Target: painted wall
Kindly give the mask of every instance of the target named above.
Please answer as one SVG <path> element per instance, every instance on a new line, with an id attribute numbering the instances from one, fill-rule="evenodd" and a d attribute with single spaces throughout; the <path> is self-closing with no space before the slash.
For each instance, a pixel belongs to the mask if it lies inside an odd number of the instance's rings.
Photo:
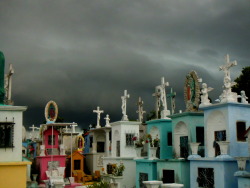
<path id="1" fill-rule="evenodd" d="M 203 112 L 186 112 L 179 114 L 175 114 L 169 117 L 173 118 L 172 119 L 172 128 L 173 136 L 172 134 L 173 142 L 173 149 L 176 157 L 178 158 L 180 155 L 180 137 L 183 136 L 188 136 L 188 139 L 189 143 L 192 142 L 197 142 L 196 137 L 196 127 L 204 127 L 204 116 Z"/>
<path id="2" fill-rule="evenodd" d="M 139 183 L 139 174 L 142 173 L 146 173 L 148 174 L 148 178 L 149 182 L 151 180 L 159 180 L 161 179 L 157 179 L 157 163 L 156 161 L 158 160 L 145 160 L 141 159 L 143 160 L 136 160 L 136 188 L 140 188 Z"/>
<path id="3" fill-rule="evenodd" d="M 26 188 L 27 165 L 31 165 L 31 162 L 0 162 L 0 187 L 3 188 L 16 188 L 14 187 L 22 188 Z"/>
<path id="4" fill-rule="evenodd" d="M 238 188 L 249 188 L 250 186 L 250 178 L 248 177 L 238 177 Z"/>
<path id="5" fill-rule="evenodd" d="M 172 146 L 168 146 L 168 132 L 172 132 L 172 120 L 170 119 L 158 119 L 160 120 L 155 120 L 147 121 L 147 133 L 152 135 L 152 139 L 156 138 L 156 134 L 157 135 L 160 140 L 160 159 L 168 159 L 172 158 Z M 150 157 L 150 153 L 149 151 L 149 155 Z"/>
<path id="6" fill-rule="evenodd" d="M 14 148 L 0 148 L 0 162 L 23 161 L 22 160 L 22 135 L 23 117 L 23 113 L 27 108 L 28 107 L 16 106 L 0 106 L 0 122 L 6 122 L 6 118 L 7 120 L 7 122 L 11 122 L 14 120 L 14 144 Z"/>
<path id="7" fill-rule="evenodd" d="M 234 174 L 238 169 L 237 163 L 235 159 L 229 160 L 216 160 L 215 157 L 213 161 L 213 159 L 203 159 L 191 160 L 190 163 L 190 187 L 193 188 L 198 188 L 197 178 L 198 176 L 198 168 L 214 168 L 214 178 L 215 186 L 213 187 L 224 188 L 236 188 L 238 184 L 237 179 L 238 178 L 234 176 Z"/>
<path id="8" fill-rule="evenodd" d="M 174 170 L 175 174 L 175 183 L 177 183 L 184 184 L 184 188 L 189 188 L 190 186 L 190 165 L 189 161 L 183 160 L 174 159 L 166 161 L 161 161 L 157 162 L 157 176 L 159 180 L 162 180 L 163 176 L 163 170 Z"/>
<path id="9" fill-rule="evenodd" d="M 250 124 L 250 104 L 232 103 L 227 103 L 225 104 L 218 104 L 203 108 L 204 110 L 205 133 L 205 137 L 206 157 L 215 157 L 215 151 L 213 146 L 214 140 L 214 131 L 226 130 L 226 138 L 230 143 L 228 152 L 230 156 L 234 157 L 235 156 L 248 156 L 248 147 L 247 142 L 241 142 L 237 141 L 236 130 L 236 121 L 242 121 L 246 122 L 246 130 Z"/>

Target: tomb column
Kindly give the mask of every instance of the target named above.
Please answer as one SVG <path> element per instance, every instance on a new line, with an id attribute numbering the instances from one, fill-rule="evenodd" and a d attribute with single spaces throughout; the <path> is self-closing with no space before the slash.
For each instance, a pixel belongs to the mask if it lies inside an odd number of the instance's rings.
<path id="1" fill-rule="evenodd" d="M 106 136 L 105 147 L 105 156 L 108 157 L 109 153 L 109 135 L 110 129 L 105 129 Z"/>

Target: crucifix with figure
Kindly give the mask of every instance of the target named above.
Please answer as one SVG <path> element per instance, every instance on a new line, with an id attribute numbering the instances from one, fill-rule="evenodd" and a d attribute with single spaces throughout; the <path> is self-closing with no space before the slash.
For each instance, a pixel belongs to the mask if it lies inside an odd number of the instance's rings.
<path id="1" fill-rule="evenodd" d="M 140 96 L 139 99 L 137 103 L 138 109 L 138 111 L 136 111 L 138 114 L 138 118 L 139 122 L 143 122 L 143 114 L 147 112 L 145 111 L 143 111 L 143 102 Z"/>
<path id="2" fill-rule="evenodd" d="M 225 57 L 225 60 L 226 64 L 219 67 L 220 72 L 221 70 L 224 71 L 225 74 L 224 77 L 229 77 L 231 80 L 230 75 L 230 68 L 237 65 L 237 61 L 234 61 L 230 62 L 230 59 L 228 53 Z"/>
<path id="3" fill-rule="evenodd" d="M 168 115 L 170 115 L 170 113 L 168 109 L 167 108 L 166 94 L 165 90 L 166 86 L 169 86 L 169 84 L 167 81 L 166 83 L 164 77 L 162 77 L 161 80 L 161 85 L 158 86 L 158 87 L 160 91 L 160 100 L 162 104 L 162 108 L 163 108 L 161 111 L 161 118 L 164 119 L 168 119 L 167 116 Z"/>
<path id="4" fill-rule="evenodd" d="M 122 116 L 122 121 L 128 121 L 128 117 L 126 113 L 126 104 L 127 106 L 126 102 L 127 104 L 127 99 L 131 97 L 129 96 L 131 95 L 127 94 L 127 90 L 124 90 L 124 96 L 121 96 L 122 102 L 122 106 L 121 106 L 123 117 Z"/>
<path id="5" fill-rule="evenodd" d="M 175 110 L 175 100 L 176 92 L 173 91 L 173 89 L 172 87 L 169 94 L 167 94 L 167 98 L 171 99 L 170 100 L 170 103 L 171 107 L 170 114 L 173 115 Z"/>
<path id="6" fill-rule="evenodd" d="M 102 109 L 101 111 L 99 106 L 98 105 L 97 110 L 93 110 L 94 113 L 97 113 L 97 123 L 96 128 L 100 128 L 101 127 L 100 124 L 100 117 L 101 113 L 105 113 L 104 112 Z"/>

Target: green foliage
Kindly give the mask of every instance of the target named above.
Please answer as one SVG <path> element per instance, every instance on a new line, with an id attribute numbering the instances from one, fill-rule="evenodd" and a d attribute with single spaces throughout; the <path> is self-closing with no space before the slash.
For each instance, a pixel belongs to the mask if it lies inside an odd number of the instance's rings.
<path id="1" fill-rule="evenodd" d="M 250 66 L 246 67 L 245 66 L 242 70 L 242 72 L 240 76 L 235 79 L 236 85 L 232 87 L 232 91 L 238 93 L 239 95 L 241 91 L 244 90 L 247 97 L 249 98 L 250 96 Z"/>
<path id="2" fill-rule="evenodd" d="M 110 188 L 110 186 L 108 182 L 102 181 L 100 182 L 96 182 L 92 185 L 87 186 L 87 188 Z"/>

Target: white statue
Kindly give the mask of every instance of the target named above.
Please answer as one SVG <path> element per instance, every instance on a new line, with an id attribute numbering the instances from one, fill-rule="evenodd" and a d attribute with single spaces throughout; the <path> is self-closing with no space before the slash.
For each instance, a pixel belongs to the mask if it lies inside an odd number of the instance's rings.
<path id="1" fill-rule="evenodd" d="M 223 93 L 219 96 L 221 103 L 228 102 L 237 102 L 237 94 L 231 91 L 232 85 L 233 87 L 236 83 L 235 82 L 231 82 L 230 72 L 230 68 L 237 65 L 237 63 L 236 61 L 230 62 L 229 57 L 228 53 L 225 58 L 226 64 L 222 66 L 219 67 L 219 71 L 220 70 L 224 71 L 224 82 L 223 89 L 224 87 Z"/>
<path id="2" fill-rule="evenodd" d="M 94 113 L 97 113 L 97 123 L 96 128 L 100 128 L 101 127 L 100 124 L 100 114 L 105 112 L 102 110 L 101 111 L 98 105 L 97 110 L 93 110 Z"/>
<path id="3" fill-rule="evenodd" d="M 214 89 L 210 87 L 207 87 L 207 84 L 205 83 L 202 84 L 201 95 L 201 102 L 200 107 L 209 105 L 211 104 L 208 98 L 208 92 L 212 91 Z"/>
<path id="4" fill-rule="evenodd" d="M 5 86 L 4 84 L 5 90 L 5 96 L 6 98 L 5 103 L 9 105 L 13 105 L 13 101 L 11 99 L 12 82 L 12 75 L 14 74 L 14 70 L 12 66 L 12 64 L 10 64 L 9 69 L 9 73 L 7 74 L 5 74 Z"/>
<path id="5" fill-rule="evenodd" d="M 248 97 L 246 95 L 244 90 L 242 90 L 241 93 L 242 94 L 237 97 L 240 98 L 241 98 L 241 103 L 246 104 L 248 104 L 248 99 L 247 101 Z"/>
<path id="6" fill-rule="evenodd" d="M 143 122 L 143 114 L 147 112 L 145 111 L 143 111 L 143 100 L 142 102 L 141 97 L 139 97 L 139 100 L 137 104 L 138 106 L 138 111 L 136 111 L 138 114 L 138 118 L 139 122 Z"/>
<path id="7" fill-rule="evenodd" d="M 156 119 L 158 119 L 158 115 L 160 108 L 160 97 L 161 93 L 159 91 L 158 85 L 156 88 L 155 86 L 155 93 L 152 94 L 152 96 L 156 97 L 155 112 L 156 110 L 155 114 L 156 112 Z"/>
<path id="8" fill-rule="evenodd" d="M 124 90 L 124 96 L 121 96 L 122 102 L 122 106 L 121 106 L 123 117 L 122 116 L 122 121 L 128 121 L 128 117 L 126 113 L 126 107 L 127 99 L 131 97 L 129 96 L 131 95 L 127 94 L 127 90 Z"/>
<path id="9" fill-rule="evenodd" d="M 169 84 L 167 81 L 166 83 L 163 76 L 161 79 L 161 85 L 157 86 L 158 90 L 159 88 L 160 94 L 160 99 L 162 107 L 161 114 L 161 119 L 168 119 L 167 116 L 168 115 L 170 115 L 170 111 L 167 108 L 166 94 L 165 89 L 166 86 L 169 86 Z"/>
<path id="10" fill-rule="evenodd" d="M 106 124 L 105 127 L 111 127 L 110 124 L 110 119 L 108 113 L 104 119 L 106 120 Z"/>

